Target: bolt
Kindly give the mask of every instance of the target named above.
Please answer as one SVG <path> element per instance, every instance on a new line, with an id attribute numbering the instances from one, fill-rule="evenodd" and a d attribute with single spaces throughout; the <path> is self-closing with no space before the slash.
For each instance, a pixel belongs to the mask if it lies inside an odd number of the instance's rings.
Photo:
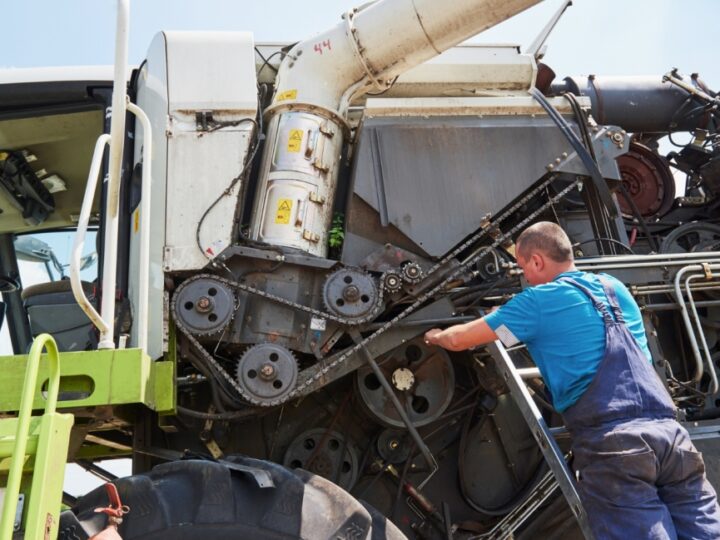
<path id="1" fill-rule="evenodd" d="M 400 446 L 398 441 L 393 439 L 393 440 L 390 441 L 389 444 L 390 449 L 395 450 Z"/>
<path id="2" fill-rule="evenodd" d="M 204 312 L 209 312 L 212 308 L 212 302 L 210 298 L 202 296 L 198 299 L 196 303 L 196 307 L 197 311 Z"/>
<path id="3" fill-rule="evenodd" d="M 349 302 L 356 302 L 360 297 L 360 292 L 359 288 L 355 285 L 348 285 L 343 291 L 342 295 L 345 300 Z"/>
<path id="4" fill-rule="evenodd" d="M 261 377 L 267 380 L 270 380 L 275 378 L 275 369 L 272 365 L 268 364 L 264 364 L 260 369 L 260 373 Z"/>
<path id="5" fill-rule="evenodd" d="M 554 168 L 554 164 L 551 163 L 546 166 L 546 168 L 548 171 L 552 171 Z"/>

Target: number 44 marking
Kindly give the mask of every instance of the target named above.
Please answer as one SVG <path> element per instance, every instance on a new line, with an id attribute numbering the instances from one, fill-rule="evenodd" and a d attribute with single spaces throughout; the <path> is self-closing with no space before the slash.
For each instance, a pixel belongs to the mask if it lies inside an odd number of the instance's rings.
<path id="1" fill-rule="evenodd" d="M 314 48 L 314 51 L 320 54 L 323 54 L 323 49 L 333 50 L 332 49 L 330 40 L 324 40 L 324 41 L 316 43 L 313 48 Z"/>

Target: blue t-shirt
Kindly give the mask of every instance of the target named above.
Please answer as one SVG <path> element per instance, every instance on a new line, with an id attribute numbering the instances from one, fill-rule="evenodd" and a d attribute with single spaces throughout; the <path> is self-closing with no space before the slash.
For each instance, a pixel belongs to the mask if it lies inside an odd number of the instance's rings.
<path id="1" fill-rule="evenodd" d="M 578 271 L 561 273 L 554 281 L 526 289 L 493 313 L 486 315 L 485 320 L 507 347 L 522 341 L 526 344 L 551 393 L 556 410 L 562 412 L 575 403 L 590 384 L 604 355 L 605 345 L 605 333 L 602 318 L 585 294 L 570 284 L 556 280 L 561 277 L 570 277 L 586 287 L 610 309 L 601 283 L 595 274 Z M 603 274 L 613 285 L 628 328 L 649 360 L 652 361 L 640 311 L 631 294 L 621 282 L 611 276 Z"/>

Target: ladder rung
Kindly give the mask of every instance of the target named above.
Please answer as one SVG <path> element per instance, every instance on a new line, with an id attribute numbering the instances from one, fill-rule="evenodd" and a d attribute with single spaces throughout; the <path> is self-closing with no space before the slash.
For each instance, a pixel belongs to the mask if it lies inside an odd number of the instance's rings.
<path id="1" fill-rule="evenodd" d="M 550 433 L 552 434 L 555 439 L 566 438 L 570 438 L 570 434 L 565 426 L 560 426 L 554 427 L 549 428 Z"/>
<path id="2" fill-rule="evenodd" d="M 538 368 L 516 368 L 517 373 L 523 380 L 527 379 L 538 378 L 542 377 L 540 372 Z"/>

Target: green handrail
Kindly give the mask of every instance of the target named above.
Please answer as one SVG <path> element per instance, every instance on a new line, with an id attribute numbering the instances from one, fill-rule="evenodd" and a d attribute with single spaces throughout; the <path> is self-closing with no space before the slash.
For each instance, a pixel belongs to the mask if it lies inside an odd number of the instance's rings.
<path id="1" fill-rule="evenodd" d="M 46 348 L 49 364 L 49 384 L 45 414 L 51 414 L 55 412 L 60 382 L 59 357 L 56 342 L 50 334 L 41 334 L 35 338 L 28 356 L 28 364 L 25 376 L 22 396 L 18 416 L 18 423 L 16 432 L 13 452 L 4 499 L 4 503 L 0 523 L 0 540 L 11 540 L 20 487 L 31 418 L 41 354 Z"/>

